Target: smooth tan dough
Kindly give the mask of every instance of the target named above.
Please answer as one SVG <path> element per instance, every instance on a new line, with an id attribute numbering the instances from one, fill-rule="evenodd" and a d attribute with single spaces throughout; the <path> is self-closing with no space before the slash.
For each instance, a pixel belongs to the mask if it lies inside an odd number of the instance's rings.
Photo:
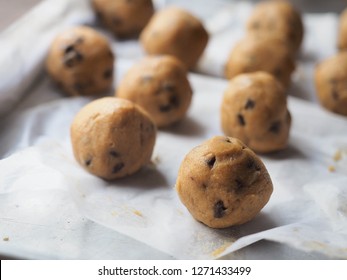
<path id="1" fill-rule="evenodd" d="M 238 42 L 232 50 L 227 61 L 225 69 L 225 76 L 229 79 L 243 73 L 249 73 L 259 71 L 264 71 L 270 73 L 280 81 L 284 87 L 288 87 L 291 80 L 291 75 L 295 68 L 295 64 L 293 56 L 286 46 L 282 42 L 274 38 L 260 38 L 248 36 Z"/>
<path id="2" fill-rule="evenodd" d="M 92 4 L 95 11 L 99 18 L 102 22 L 115 36 L 120 37 L 130 37 L 138 35 L 142 30 L 148 22 L 154 13 L 154 9 L 153 5 L 152 0 L 92 0 Z"/>
<path id="3" fill-rule="evenodd" d="M 224 228 L 242 224 L 253 219 L 266 204 L 269 200 L 273 190 L 271 179 L 264 165 L 260 159 L 254 152 L 245 146 L 242 142 L 235 138 L 220 136 L 216 136 L 206 141 L 189 152 L 184 159 L 180 167 L 176 183 L 176 190 L 182 202 L 187 208 L 194 218 L 212 228 Z"/>
<path id="4" fill-rule="evenodd" d="M 315 83 L 316 91 L 318 98 L 322 106 L 331 111 L 339 114 L 347 116 L 347 64 L 344 62 L 347 62 L 347 51 L 344 51 L 333 56 L 318 64 L 315 69 L 314 79 Z"/>
<path id="5" fill-rule="evenodd" d="M 270 37 L 282 40 L 292 51 L 294 53 L 298 51 L 303 40 L 304 32 L 304 28 L 301 15 L 288 1 L 272 0 L 268 1 L 264 1 L 256 5 L 251 14 L 247 22 L 247 30 L 250 35 L 261 37 Z"/>
<path id="6" fill-rule="evenodd" d="M 116 93 L 117 97 L 128 99 L 134 102 L 145 109 L 151 116 L 158 127 L 165 127 L 183 119 L 190 105 L 192 97 L 192 90 L 189 82 L 187 78 L 187 72 L 184 66 L 179 60 L 172 56 L 166 55 L 161 56 L 149 56 L 144 58 L 134 65 L 127 73 L 120 83 Z"/>
<path id="7" fill-rule="evenodd" d="M 338 41 L 337 44 L 340 51 L 345 50 L 347 50 L 347 8 L 341 13 L 339 23 L 338 37 Z"/>
<path id="8" fill-rule="evenodd" d="M 257 72 L 249 74 L 242 74 L 237 76 L 230 81 L 224 94 L 221 106 L 221 126 L 225 135 L 235 137 L 239 139 L 256 152 L 265 153 L 277 151 L 283 149 L 287 146 L 291 121 L 291 117 L 287 107 L 286 95 L 280 83 L 270 74 L 263 72 Z"/>
<path id="9" fill-rule="evenodd" d="M 88 104 L 80 110 L 74 119 L 71 128 L 71 139 L 74 155 L 76 159 L 86 170 L 95 175 L 105 179 L 110 180 L 126 176 L 134 173 L 150 161 L 156 137 L 156 128 L 153 122 L 147 113 L 140 107 L 128 100 L 112 97 L 106 97 L 96 100 Z"/>
<path id="10" fill-rule="evenodd" d="M 148 54 L 167 54 L 175 56 L 179 59 L 186 65 L 188 69 L 192 69 L 196 64 L 203 52 L 208 42 L 208 34 L 200 20 L 185 10 L 175 7 L 168 7 L 156 13 L 152 18 L 141 34 L 140 39 L 143 47 Z"/>
<path id="11" fill-rule="evenodd" d="M 46 61 L 47 72 L 51 77 L 68 95 L 75 96 L 81 95 L 85 96 L 102 94 L 106 91 L 111 88 L 113 81 L 113 74 L 114 56 L 107 39 L 95 30 L 88 27 L 80 26 L 66 30 L 57 36 L 51 45 Z"/>

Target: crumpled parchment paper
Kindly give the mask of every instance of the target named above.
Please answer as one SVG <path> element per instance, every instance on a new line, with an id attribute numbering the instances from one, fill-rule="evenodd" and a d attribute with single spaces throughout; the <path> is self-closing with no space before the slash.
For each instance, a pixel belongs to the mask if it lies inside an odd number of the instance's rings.
<path id="1" fill-rule="evenodd" d="M 0 56 L 0 71 L 6 75 L 5 67 L 9 72 L 7 79 L 0 81 L 0 101 L 2 113 L 7 112 L 2 120 L 0 134 L 0 214 L 0 232 L 10 235 L 10 241 L 0 243 L 0 251 L 36 252 L 40 256 L 55 258 L 80 258 L 81 246 L 92 252 L 107 251 L 102 257 L 113 255 L 97 240 L 88 238 L 90 221 L 104 226 L 112 232 L 130 237 L 178 259 L 209 259 L 233 256 L 229 254 L 262 239 L 279 242 L 307 252 L 318 252 L 329 258 L 347 258 L 347 118 L 330 113 L 320 107 L 316 101 L 312 79 L 313 66 L 320 60 L 334 53 L 335 45 L 337 20 L 335 15 L 305 15 L 306 37 L 293 80 L 288 101 L 293 120 L 289 144 L 286 150 L 266 156 L 261 156 L 273 180 L 274 192 L 268 204 L 255 219 L 243 225 L 221 230 L 210 229 L 194 220 L 179 200 L 174 189 L 178 168 L 186 153 L 209 137 L 222 134 L 219 122 L 219 111 L 222 95 L 228 82 L 220 78 L 225 60 L 234 43 L 243 36 L 243 24 L 252 7 L 247 3 L 216 5 L 208 11 L 214 15 L 208 15 L 196 6 L 184 4 L 204 19 L 211 35 L 210 43 L 195 72 L 211 75 L 190 74 L 189 78 L 194 90 L 193 102 L 186 119 L 172 127 L 159 132 L 151 164 L 132 176 L 111 182 L 104 181 L 88 173 L 79 166 L 73 158 L 69 136 L 69 127 L 74 116 L 90 99 L 81 97 L 73 98 L 63 97 L 44 74 L 38 74 L 42 69 L 42 63 L 51 39 L 58 31 L 75 22 L 85 22 L 93 24 L 93 16 L 86 1 L 61 1 L 53 2 L 62 12 L 42 18 L 34 15 L 52 7 L 53 1 L 47 1 L 28 14 L 29 19 L 36 18 L 28 41 L 42 39 L 28 49 L 19 34 L 25 34 L 28 27 L 21 21 L 1 35 L 1 43 L 7 51 Z M 144 54 L 136 40 L 121 42 L 113 41 L 112 45 L 117 55 L 115 85 L 133 63 Z M 69 15 L 77 15 L 74 21 L 65 21 L 67 10 Z M 16 56 L 10 45 L 23 52 L 21 56 Z M 10 115 L 8 110 L 15 102 L 20 102 Z M 13 68 L 8 66 L 11 59 L 15 62 Z M 36 83 L 28 87 L 34 78 Z M 34 236 L 26 237 L 27 232 Z M 129 244 L 131 250 L 137 249 Z"/>

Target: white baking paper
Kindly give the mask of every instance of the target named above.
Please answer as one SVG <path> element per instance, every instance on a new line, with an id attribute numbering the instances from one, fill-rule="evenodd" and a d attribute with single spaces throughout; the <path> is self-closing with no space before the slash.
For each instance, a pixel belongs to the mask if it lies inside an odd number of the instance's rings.
<path id="1" fill-rule="evenodd" d="M 88 173 L 77 164 L 72 154 L 69 136 L 69 127 L 74 116 L 90 99 L 81 97 L 73 98 L 63 97 L 44 74 L 36 75 L 36 82 L 25 92 L 28 96 L 21 101 L 12 114 L 8 114 L 1 124 L 0 144 L 0 231 L 3 235 L 3 240 L 0 244 L 0 252 L 20 254 L 30 258 L 121 258 L 122 253 L 110 252 L 114 244 L 107 246 L 100 240 L 113 235 L 129 237 L 133 239 L 118 237 L 117 242 L 128 239 L 129 244 L 120 248 L 127 248 L 131 251 L 141 250 L 142 255 L 123 253 L 128 258 L 139 256 L 153 258 L 148 248 L 152 247 L 167 255 L 153 254 L 159 258 L 196 259 L 233 258 L 233 252 L 260 240 L 272 240 L 308 252 L 316 252 L 325 258 L 347 258 L 347 118 L 328 112 L 320 107 L 316 100 L 312 80 L 312 70 L 316 62 L 334 53 L 337 21 L 334 15 L 305 15 L 306 36 L 302 52 L 298 58 L 298 64 L 288 100 L 293 121 L 288 149 L 266 156 L 261 156 L 273 180 L 274 192 L 268 204 L 255 219 L 243 225 L 221 230 L 211 229 L 194 220 L 180 202 L 174 189 L 178 168 L 183 158 L 188 151 L 210 137 L 222 134 L 219 122 L 219 111 L 222 95 L 228 83 L 221 77 L 224 61 L 236 39 L 242 36 L 242 24 L 252 8 L 249 4 L 241 3 L 210 9 L 215 14 L 208 16 L 196 6 L 189 7 L 204 18 L 211 35 L 210 44 L 196 70 L 219 78 L 208 77 L 200 74 L 190 74 L 189 78 L 194 90 L 193 102 L 186 119 L 170 128 L 159 131 L 151 163 L 133 176 L 111 182 L 104 181 Z M 1 100 L 8 100 L 8 92 L 3 85 L 16 84 L 16 98 L 23 96 L 21 89 L 28 88 L 20 81 L 32 78 L 34 68 L 42 69 L 43 55 L 30 57 L 31 50 L 22 48 L 26 54 L 17 59 L 17 64 L 26 63 L 31 66 L 18 77 L 14 76 L 7 81 L 1 80 L 0 92 Z M 115 87 L 127 69 L 144 53 L 136 40 L 119 42 L 113 41 L 113 48 L 117 55 Z M 44 29 L 47 34 L 41 46 L 42 53 L 46 52 L 51 37 L 64 25 L 64 14 L 52 16 L 52 21 Z M 10 35 L 5 44 L 23 46 L 22 38 Z M 77 21 L 83 22 L 90 13 L 84 1 L 77 1 L 87 10 Z M 104 230 L 90 237 L 95 224 L 105 226 Z M 60 1 L 55 4 L 64 10 L 69 2 Z M 31 39 L 40 38 L 40 33 L 33 33 Z M 16 26 L 25 34 L 26 26 Z M 76 4 L 70 12 L 80 7 Z M 2 109 L 8 107 L 2 103 Z M 7 59 L 1 56 L 0 61 Z"/>

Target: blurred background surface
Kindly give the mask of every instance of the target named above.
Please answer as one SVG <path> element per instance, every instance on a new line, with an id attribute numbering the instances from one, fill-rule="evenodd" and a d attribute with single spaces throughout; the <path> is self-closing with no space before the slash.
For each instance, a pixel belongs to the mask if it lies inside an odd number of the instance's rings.
<path id="1" fill-rule="evenodd" d="M 46 0 L 0 0 L 0 31 L 4 30 L 4 29 L 38 3 L 42 1 L 48 1 Z M 303 12 L 318 13 L 329 12 L 340 13 L 347 5 L 347 0 L 290 0 L 293 4 L 299 8 Z M 223 0 L 228 2 L 235 1 L 246 1 L 244 0 Z M 252 2 L 258 2 L 262 0 L 249 0 Z"/>

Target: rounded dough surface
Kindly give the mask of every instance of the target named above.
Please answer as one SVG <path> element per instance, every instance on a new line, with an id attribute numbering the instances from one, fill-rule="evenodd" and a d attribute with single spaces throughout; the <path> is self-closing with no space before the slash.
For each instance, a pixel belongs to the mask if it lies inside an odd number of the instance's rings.
<path id="1" fill-rule="evenodd" d="M 317 96 L 322 106 L 331 111 L 339 114 L 347 116 L 347 62 L 347 51 L 344 51 L 333 56 L 318 64 L 315 69 L 315 73 L 314 77 Z"/>
<path id="2" fill-rule="evenodd" d="M 229 80 L 239 74 L 260 71 L 264 71 L 270 73 L 282 83 L 284 87 L 288 87 L 291 80 L 291 75 L 295 68 L 295 63 L 291 53 L 282 41 L 280 41 L 274 38 L 260 38 L 249 36 L 247 36 L 236 44 L 229 56 L 225 70 L 225 75 Z"/>
<path id="3" fill-rule="evenodd" d="M 127 73 L 121 82 L 116 92 L 117 97 L 128 99 L 143 107 L 151 116 L 158 127 L 162 127 L 170 125 L 182 119 L 185 115 L 191 102 L 192 96 L 192 90 L 189 82 L 187 78 L 187 73 L 184 66 L 179 60 L 172 56 L 165 55 L 163 56 L 152 56 L 146 57 L 133 66 Z"/>
<path id="4" fill-rule="evenodd" d="M 338 46 L 339 50 L 347 50 L 347 8 L 341 13 L 339 22 L 338 39 Z"/>
<path id="5" fill-rule="evenodd" d="M 57 36 L 51 46 L 46 61 L 46 66 L 48 73 L 57 84 L 62 87 L 65 92 L 72 96 L 83 95 L 81 96 L 99 95 L 111 88 L 113 81 L 113 74 L 114 56 L 107 39 L 99 33 L 93 29 L 88 27 L 81 26 L 69 29 Z"/>
<path id="6" fill-rule="evenodd" d="M 130 37 L 138 35 L 142 30 L 148 22 L 154 13 L 154 9 L 152 1 L 153 0 L 93 0 L 92 3 L 97 15 L 105 26 L 116 36 L 121 37 Z"/>
<path id="7" fill-rule="evenodd" d="M 77 161 L 87 170 L 91 173 L 102 178 L 110 180 L 130 175 L 139 170 L 142 166 L 150 161 L 156 137 L 156 129 L 154 123 L 148 115 L 142 108 L 127 100 L 113 97 L 104 97 L 88 104 L 80 110 L 74 119 L 71 128 L 71 138 L 74 155 Z"/>
<path id="8" fill-rule="evenodd" d="M 257 72 L 249 74 L 242 74 L 237 76 L 230 81 L 223 97 L 221 108 L 221 123 L 222 129 L 225 134 L 239 139 L 256 152 L 265 153 L 276 151 L 283 149 L 287 146 L 291 121 L 290 114 L 287 107 L 286 95 L 280 83 L 270 74 L 263 72 Z"/>
<path id="9" fill-rule="evenodd" d="M 187 208 L 194 218 L 212 228 L 224 228 L 236 225 L 242 224 L 254 218 L 267 203 L 272 193 L 273 189 L 271 179 L 264 165 L 254 152 L 245 146 L 242 142 L 235 138 L 221 136 L 217 136 L 208 140 L 190 151 L 184 159 L 180 167 L 176 184 L 176 189 L 182 202 Z"/>
<path id="10" fill-rule="evenodd" d="M 195 17 L 188 12 L 179 8 L 173 7 L 168 7 L 156 13 L 152 18 L 141 34 L 140 40 L 145 50 L 148 54 L 167 54 L 175 56 L 183 62 L 188 69 L 192 69 L 196 64 L 203 52 L 208 42 L 208 34 L 201 22 Z"/>
<path id="11" fill-rule="evenodd" d="M 265 37 L 273 37 L 282 40 L 285 44 L 289 46 L 293 53 L 298 51 L 302 42 L 304 33 L 304 29 L 301 15 L 291 4 L 286 1 L 271 0 L 269 1 L 264 1 L 256 5 L 247 22 L 247 32 L 254 36 Z"/>

